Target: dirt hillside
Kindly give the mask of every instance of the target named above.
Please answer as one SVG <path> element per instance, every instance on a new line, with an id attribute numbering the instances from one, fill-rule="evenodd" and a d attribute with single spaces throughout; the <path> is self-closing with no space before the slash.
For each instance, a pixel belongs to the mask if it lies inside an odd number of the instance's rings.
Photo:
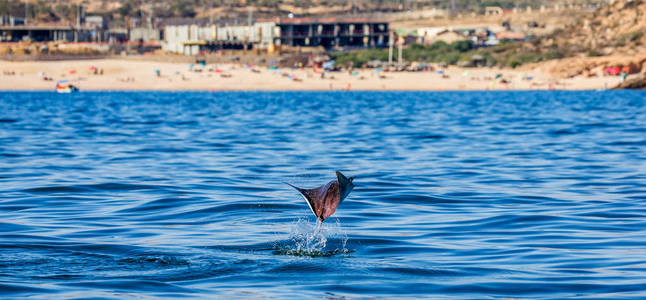
<path id="1" fill-rule="evenodd" d="M 573 55 L 567 58 L 549 61 L 533 65 L 527 66 L 529 68 L 538 68 L 553 74 L 564 77 L 585 76 L 603 76 L 607 67 L 618 67 L 624 70 L 629 70 L 628 74 L 646 73 L 646 0 L 620 0 L 601 8 L 589 16 L 583 17 L 573 24 L 547 38 L 541 39 L 540 46 L 545 49 L 554 48 L 564 49 Z"/>

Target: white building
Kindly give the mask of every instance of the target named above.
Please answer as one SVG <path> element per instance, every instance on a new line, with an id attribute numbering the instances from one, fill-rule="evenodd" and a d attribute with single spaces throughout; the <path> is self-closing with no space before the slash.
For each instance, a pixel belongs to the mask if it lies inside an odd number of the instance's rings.
<path id="1" fill-rule="evenodd" d="M 180 25 L 178 26 L 166 26 L 164 36 L 164 41 L 162 44 L 162 50 L 187 55 L 195 55 L 199 53 L 199 46 L 194 44 L 197 42 L 215 41 L 217 36 L 215 25 L 202 27 L 195 25 Z"/>
<path id="2" fill-rule="evenodd" d="M 157 29 L 153 29 L 138 27 L 140 28 L 134 28 L 130 30 L 129 35 L 129 40 L 132 42 L 140 42 L 140 41 L 144 42 L 159 41 L 160 39 L 160 31 Z"/>
<path id="3" fill-rule="evenodd" d="M 442 27 L 427 27 L 417 28 L 418 43 L 427 44 L 434 40 L 438 35 L 447 31 L 450 31 L 451 29 L 444 26 L 440 26 Z"/>
<path id="4" fill-rule="evenodd" d="M 212 25 L 202 27 L 195 25 L 166 26 L 162 45 L 162 49 L 165 51 L 189 55 L 195 55 L 199 53 L 201 45 L 212 44 L 213 42 L 228 43 L 247 43 L 254 44 L 254 47 L 265 48 L 272 44 L 278 32 L 275 22 L 258 22 L 250 26 L 246 25 L 224 26 L 218 26 Z"/>
<path id="5" fill-rule="evenodd" d="M 266 47 L 273 44 L 275 38 L 280 36 L 280 30 L 278 26 L 277 26 L 275 22 L 257 22 L 254 26 L 253 41 L 258 44 L 262 47 Z"/>
<path id="6" fill-rule="evenodd" d="M 85 20 L 85 25 L 88 26 L 96 28 L 106 28 L 107 24 L 105 20 L 102 16 L 98 15 L 93 15 L 89 16 L 86 16 L 84 22 Z"/>
<path id="7" fill-rule="evenodd" d="M 230 26 L 226 25 L 227 26 L 217 26 L 217 40 L 224 41 L 250 41 L 250 33 L 253 29 L 249 26 L 243 25 Z"/>
<path id="8" fill-rule="evenodd" d="M 272 22 L 256 22 L 252 26 L 244 25 L 240 25 L 230 26 L 226 25 L 217 27 L 217 40 L 222 41 L 241 41 L 248 42 L 265 47 L 273 43 L 274 37 L 276 37 L 278 32 L 276 23 Z"/>

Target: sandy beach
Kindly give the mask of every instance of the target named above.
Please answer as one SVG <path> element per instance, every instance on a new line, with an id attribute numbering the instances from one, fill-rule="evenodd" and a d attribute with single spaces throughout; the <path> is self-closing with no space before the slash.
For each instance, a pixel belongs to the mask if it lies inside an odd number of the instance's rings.
<path id="1" fill-rule="evenodd" d="M 71 81 L 82 90 L 251 90 L 464 90 L 540 90 L 549 89 L 572 90 L 592 90 L 612 87 L 619 82 L 619 77 L 579 77 L 564 79 L 551 76 L 536 69 L 517 70 L 490 68 L 472 68 L 466 69 L 453 66 L 431 72 L 376 72 L 371 69 L 339 72 L 326 72 L 323 78 L 321 73 L 310 69 L 270 69 L 266 67 L 225 64 L 200 66 L 196 65 L 191 68 L 189 64 L 181 63 L 163 63 L 151 61 L 136 61 L 124 59 L 102 59 L 100 60 L 33 62 L 10 62 L 4 61 L 0 63 L 0 90 L 53 90 L 57 80 L 66 79 Z"/>

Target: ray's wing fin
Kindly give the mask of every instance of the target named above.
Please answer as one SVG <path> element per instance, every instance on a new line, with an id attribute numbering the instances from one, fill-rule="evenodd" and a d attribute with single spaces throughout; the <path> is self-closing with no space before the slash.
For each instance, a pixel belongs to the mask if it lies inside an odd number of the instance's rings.
<path id="1" fill-rule="evenodd" d="M 339 187 L 339 192 L 340 200 L 339 204 L 346 198 L 354 187 L 354 185 L 352 182 L 352 177 L 350 180 L 339 171 L 335 171 L 338 179 Z"/>
<path id="2" fill-rule="evenodd" d="M 312 199 L 311 190 L 303 189 L 295 186 L 289 183 L 285 182 L 285 184 L 289 185 L 300 193 L 307 203 L 313 214 L 316 215 L 316 211 L 315 210 L 316 206 L 316 202 Z"/>

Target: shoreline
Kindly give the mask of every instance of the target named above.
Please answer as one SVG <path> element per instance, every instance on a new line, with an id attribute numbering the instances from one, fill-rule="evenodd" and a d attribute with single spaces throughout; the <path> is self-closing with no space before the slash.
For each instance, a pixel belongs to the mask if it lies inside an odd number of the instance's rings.
<path id="1" fill-rule="evenodd" d="M 336 91 L 340 90 L 361 91 L 467 91 L 508 90 L 512 91 L 535 90 L 590 90 L 609 89 L 619 84 L 619 77 L 591 77 L 559 78 L 545 73 L 537 68 L 528 69 L 463 68 L 453 66 L 432 72 L 377 72 L 372 69 L 357 69 L 352 71 L 328 72 L 324 75 L 311 69 L 286 68 L 280 69 L 232 64 L 211 64 L 204 66 L 176 63 L 149 61 L 136 61 L 124 59 L 99 59 L 91 60 L 28 62 L 3 62 L 0 68 L 0 91 L 43 91 L 54 90 L 57 80 L 69 80 L 83 91 Z"/>
<path id="2" fill-rule="evenodd" d="M 439 90 L 433 90 L 429 89 L 425 90 L 404 89 L 398 90 L 363 90 L 359 89 L 353 90 L 316 90 L 312 89 L 290 90 L 280 90 L 276 89 L 272 90 L 240 89 L 201 90 L 199 89 L 184 90 L 180 89 L 155 90 L 139 89 L 113 89 L 115 90 L 105 89 L 89 90 L 85 89 L 74 93 L 103 93 L 101 92 L 124 93 L 132 92 L 139 93 L 143 92 L 178 93 L 235 93 L 240 92 L 263 93 L 280 93 L 301 92 L 305 93 L 312 92 L 336 92 L 340 93 L 347 92 L 400 92 L 404 93 L 411 92 L 443 93 L 460 92 L 470 93 L 474 92 L 533 92 L 537 91 L 548 92 L 587 92 L 610 91 L 632 90 L 641 91 L 638 89 L 536 89 L 532 90 L 528 89 L 498 89 L 480 90 L 476 89 L 464 90 L 455 90 L 451 89 Z M 53 89 L 4 89 L 0 89 L 0 93 L 22 93 L 29 92 L 38 93 L 57 92 Z"/>

